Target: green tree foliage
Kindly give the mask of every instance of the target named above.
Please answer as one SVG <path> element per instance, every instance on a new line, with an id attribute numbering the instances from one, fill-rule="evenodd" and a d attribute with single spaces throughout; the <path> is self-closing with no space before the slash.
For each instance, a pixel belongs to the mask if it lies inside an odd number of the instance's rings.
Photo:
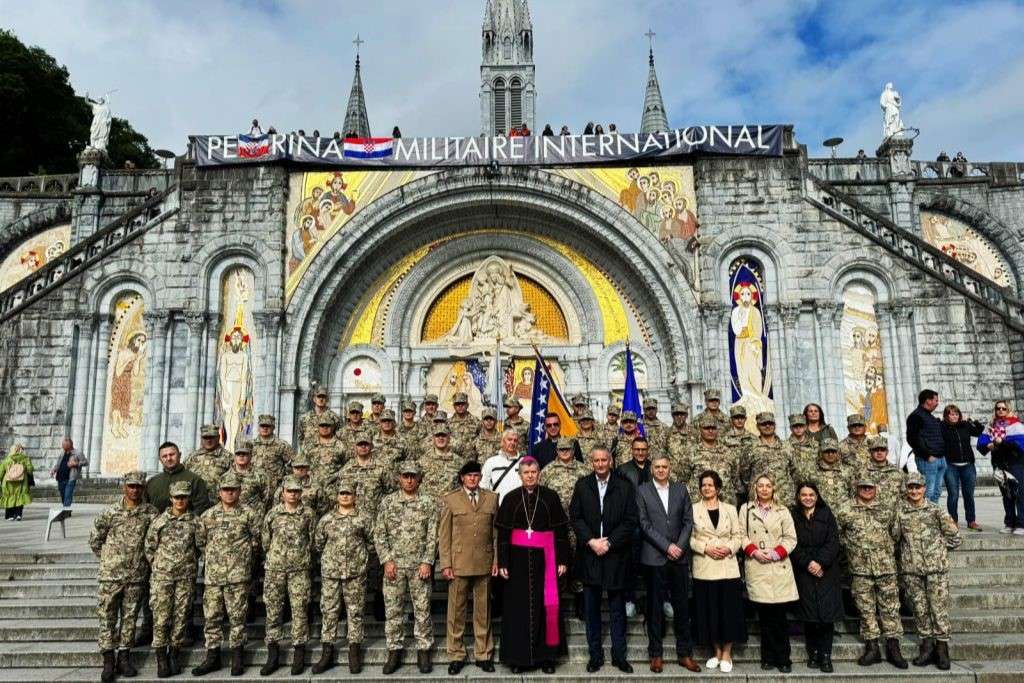
<path id="1" fill-rule="evenodd" d="M 77 154 L 88 145 L 91 109 L 84 99 L 76 95 L 69 81 L 69 72 L 40 47 L 26 47 L 12 32 L 0 29 L 0 140 L 0 176 L 13 176 L 37 173 L 66 173 L 78 171 Z M 114 118 L 108 148 L 109 166 L 119 168 L 129 159 L 140 168 L 158 168 L 159 163 L 145 137 L 133 129 L 125 119 Z"/>

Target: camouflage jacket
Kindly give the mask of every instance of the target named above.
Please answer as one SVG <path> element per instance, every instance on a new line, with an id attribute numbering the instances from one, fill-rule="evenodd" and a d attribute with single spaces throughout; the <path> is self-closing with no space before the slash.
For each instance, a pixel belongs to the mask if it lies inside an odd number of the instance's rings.
<path id="1" fill-rule="evenodd" d="M 638 430 L 630 434 L 624 432 L 617 435 L 613 445 L 613 463 L 616 467 L 632 460 L 632 442 L 641 435 Z"/>
<path id="2" fill-rule="evenodd" d="M 899 529 L 898 555 L 901 574 L 922 575 L 946 573 L 950 570 L 948 551 L 958 548 L 963 543 L 958 527 L 946 511 L 935 504 L 925 500 L 919 505 L 914 505 L 905 500 L 900 504 L 898 513 Z"/>
<path id="3" fill-rule="evenodd" d="M 896 510 L 881 504 L 876 500 L 866 504 L 855 498 L 851 503 L 838 509 L 833 507 L 840 532 L 841 544 L 846 554 L 850 575 L 877 577 L 897 574 L 895 547 L 899 535 Z"/>
<path id="4" fill-rule="evenodd" d="M 720 435 L 724 435 L 727 430 L 731 428 L 731 424 L 728 415 L 720 409 L 713 412 L 705 410 L 698 414 L 694 420 L 695 425 L 703 415 L 710 415 L 715 419 L 719 427 L 719 431 Z"/>
<path id="5" fill-rule="evenodd" d="M 149 566 L 145 559 L 144 550 L 147 531 L 151 523 L 159 514 L 155 507 L 147 503 L 140 503 L 133 508 L 125 508 L 123 499 L 102 512 L 94 521 L 94 526 L 89 538 L 89 545 L 92 551 L 100 560 L 97 578 L 101 581 L 115 581 L 127 583 L 138 583 L 146 581 L 149 573 Z"/>
<path id="6" fill-rule="evenodd" d="M 220 586 L 250 581 L 254 556 L 260 545 L 261 528 L 260 521 L 261 517 L 252 510 L 238 505 L 228 511 L 220 503 L 205 512 L 199 518 L 196 533 L 196 544 L 204 554 L 204 580 L 206 584 Z"/>
<path id="7" fill-rule="evenodd" d="M 832 465 L 825 463 L 820 456 L 813 466 L 804 468 L 800 473 L 800 479 L 815 484 L 826 503 L 835 511 L 850 502 L 853 495 L 854 487 L 855 472 L 839 461 Z"/>
<path id="8" fill-rule="evenodd" d="M 731 450 L 737 453 L 740 458 L 741 463 L 748 461 L 749 457 L 749 452 L 758 441 L 758 437 L 745 429 L 736 429 L 730 425 L 723 433 L 719 435 L 719 441 Z"/>
<path id="9" fill-rule="evenodd" d="M 356 503 L 361 513 L 367 516 L 371 520 L 376 519 L 376 512 L 381 499 L 389 492 L 393 478 L 393 468 L 377 459 L 376 453 L 365 465 L 360 463 L 358 458 L 352 458 L 342 468 L 338 477 L 339 481 L 346 480 L 352 482 L 356 489 Z"/>
<path id="10" fill-rule="evenodd" d="M 671 427 L 666 434 L 666 445 L 664 453 L 669 459 L 671 464 L 671 479 L 678 480 L 690 470 L 689 456 L 692 450 L 698 442 L 699 438 L 689 425 L 681 430 Z"/>
<path id="11" fill-rule="evenodd" d="M 380 563 L 393 562 L 400 568 L 413 568 L 422 563 L 433 564 L 436 556 L 439 518 L 439 509 L 435 498 L 425 494 L 421 490 L 413 498 L 407 498 L 401 490 L 385 496 L 378 509 L 378 515 L 374 530 L 374 543 Z"/>
<path id="12" fill-rule="evenodd" d="M 372 429 L 366 421 L 362 421 L 359 426 L 355 426 L 351 423 L 346 423 L 336 431 L 336 438 L 342 445 L 343 462 L 354 455 L 357 440 L 361 437 L 369 438 L 372 442 L 378 430 Z"/>
<path id="13" fill-rule="evenodd" d="M 490 457 L 498 452 L 500 448 L 501 436 L 501 432 L 496 430 L 491 434 L 486 434 L 482 429 L 472 440 L 468 453 L 469 458 L 482 464 Z"/>
<path id="14" fill-rule="evenodd" d="M 222 446 L 218 446 L 216 450 L 210 451 L 201 448 L 193 452 L 183 463 L 185 467 L 202 478 L 207 487 L 211 500 L 217 500 L 217 485 L 220 476 L 231 467 L 233 460 L 233 455 Z"/>
<path id="15" fill-rule="evenodd" d="M 313 510 L 305 504 L 300 504 L 294 512 L 287 511 L 284 504 L 280 503 L 274 506 L 267 514 L 262 526 L 261 543 L 264 550 L 265 569 L 269 571 L 287 572 L 308 571 L 311 564 L 314 532 L 317 518 Z"/>
<path id="16" fill-rule="evenodd" d="M 610 448 L 611 444 L 602 430 L 596 428 L 587 434 L 581 431 L 574 437 L 579 445 L 583 457 L 589 461 L 589 455 L 592 449 L 598 446 L 606 448 Z"/>
<path id="17" fill-rule="evenodd" d="M 325 442 L 317 436 L 303 444 L 303 453 L 309 461 L 311 471 L 316 478 L 327 478 L 337 473 L 346 461 L 352 449 L 346 446 L 345 442 L 337 436 Z"/>
<path id="18" fill-rule="evenodd" d="M 228 472 L 232 471 L 243 480 L 239 498 L 241 504 L 251 508 L 261 516 L 271 505 L 272 491 L 265 475 L 251 467 L 246 472 L 242 472 L 232 467 Z"/>
<path id="19" fill-rule="evenodd" d="M 305 479 L 299 481 L 303 486 L 302 503 L 312 509 L 318 518 L 333 507 L 335 503 L 333 491 L 337 480 L 337 475 L 330 475 L 324 480 L 314 479 L 312 475 L 308 475 Z M 283 485 L 277 488 L 270 503 L 271 507 L 283 502 Z"/>
<path id="20" fill-rule="evenodd" d="M 420 456 L 418 464 L 423 474 L 420 489 L 422 493 L 438 499 L 456 487 L 458 473 L 465 461 L 462 455 L 450 448 L 442 452 L 432 447 Z"/>
<path id="21" fill-rule="evenodd" d="M 452 448 L 461 453 L 470 454 L 470 450 L 473 441 L 479 432 L 480 428 L 480 419 L 471 414 L 467 413 L 463 416 L 456 414 L 449 415 L 448 425 L 451 432 Z"/>
<path id="22" fill-rule="evenodd" d="M 645 434 L 649 445 L 649 458 L 657 457 L 665 452 L 667 436 L 668 436 L 669 425 L 667 425 L 656 418 L 651 422 L 644 418 L 644 425 Z"/>
<path id="23" fill-rule="evenodd" d="M 749 500 L 756 500 L 754 489 L 757 477 L 764 473 L 770 474 L 775 483 L 775 498 L 778 503 L 788 508 L 795 503 L 796 481 L 799 477 L 790 445 L 785 441 L 778 438 L 767 444 L 763 439 L 756 439 L 748 451 L 743 476 Z"/>
<path id="24" fill-rule="evenodd" d="M 848 436 L 839 442 L 839 450 L 842 460 L 848 467 L 852 467 L 856 470 L 867 466 L 870 460 L 870 453 L 867 446 L 868 438 L 866 437 L 859 442 Z"/>
<path id="25" fill-rule="evenodd" d="M 800 473 L 812 467 L 817 463 L 820 450 L 820 442 L 816 439 L 806 435 L 802 441 L 796 440 L 792 435 L 786 440 L 792 450 L 796 466 Z"/>
<path id="26" fill-rule="evenodd" d="M 266 441 L 257 435 L 252 441 L 252 467 L 262 473 L 266 478 L 270 490 L 276 488 L 287 474 L 290 473 L 290 464 L 295 452 L 288 443 L 280 439 L 272 437 Z"/>
<path id="27" fill-rule="evenodd" d="M 620 433 L 620 427 L 617 423 L 613 425 L 606 422 L 598 427 L 594 427 L 596 431 L 603 435 L 606 444 L 610 449 L 612 444 Z"/>
<path id="28" fill-rule="evenodd" d="M 150 565 L 152 576 L 166 580 L 195 579 L 199 553 L 196 542 L 197 519 L 190 511 L 175 517 L 169 508 L 150 524 L 146 537 L 145 548 L 146 558 Z"/>
<path id="29" fill-rule="evenodd" d="M 564 510 L 568 511 L 575 485 L 578 479 L 590 473 L 591 469 L 583 463 L 573 458 L 567 463 L 563 463 L 557 459 L 549 463 L 541 470 L 539 483 L 555 491 L 561 502 Z"/>
<path id="30" fill-rule="evenodd" d="M 688 460 L 689 464 L 689 472 L 678 472 L 678 480 L 687 484 L 691 500 L 701 500 L 699 489 L 699 475 L 706 470 L 712 470 L 718 473 L 722 481 L 722 488 L 719 494 L 720 500 L 736 506 L 740 483 L 739 472 L 739 455 L 720 442 L 716 442 L 712 447 L 701 441 L 691 449 Z"/>
<path id="31" fill-rule="evenodd" d="M 360 576 L 366 573 L 369 546 L 372 542 L 371 519 L 361 512 L 343 515 L 335 510 L 322 516 L 316 526 L 314 541 L 316 550 L 321 554 L 321 575 L 326 578 L 345 579 Z"/>
<path id="32" fill-rule="evenodd" d="M 888 462 L 880 465 L 872 461 L 860 469 L 860 473 L 873 480 L 876 484 L 877 498 L 881 504 L 890 506 L 894 509 L 898 508 L 900 503 L 904 499 L 906 475 L 894 465 Z"/>
<path id="33" fill-rule="evenodd" d="M 317 413 L 314 408 L 301 416 L 299 420 L 299 441 L 300 445 L 317 437 L 319 425 L 319 420 L 324 414 L 335 419 L 335 424 L 340 426 L 343 422 L 338 415 L 330 409 L 325 409 L 324 413 Z"/>

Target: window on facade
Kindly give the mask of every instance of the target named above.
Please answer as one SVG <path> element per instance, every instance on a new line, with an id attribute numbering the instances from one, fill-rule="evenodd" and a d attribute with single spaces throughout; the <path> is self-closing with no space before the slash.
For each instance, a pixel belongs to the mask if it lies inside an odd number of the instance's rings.
<path id="1" fill-rule="evenodd" d="M 494 82 L 492 106 L 493 106 L 494 135 L 504 135 L 508 133 L 508 129 L 506 113 L 506 85 L 504 80 L 499 78 Z"/>
<path id="2" fill-rule="evenodd" d="M 505 37 L 503 44 L 503 59 L 508 60 L 512 60 L 512 41 L 510 37 Z"/>
<path id="3" fill-rule="evenodd" d="M 510 123 L 512 127 L 516 127 L 522 125 L 523 121 L 522 92 L 522 82 L 517 77 L 510 82 Z"/>

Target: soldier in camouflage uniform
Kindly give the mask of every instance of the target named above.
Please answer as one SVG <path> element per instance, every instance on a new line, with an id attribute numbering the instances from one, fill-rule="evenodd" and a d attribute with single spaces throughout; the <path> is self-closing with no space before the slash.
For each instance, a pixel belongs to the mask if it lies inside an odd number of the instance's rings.
<path id="1" fill-rule="evenodd" d="M 620 422 L 622 431 L 617 436 L 612 446 L 613 465 L 618 466 L 624 464 L 632 460 L 632 443 L 634 439 L 642 437 L 637 427 L 637 415 L 632 411 L 627 410 L 622 412 Z"/>
<path id="2" fill-rule="evenodd" d="M 357 493 L 355 483 L 343 477 L 338 486 L 336 509 L 324 515 L 317 524 L 314 539 L 315 548 L 321 556 L 321 574 L 322 652 L 320 660 L 311 668 L 314 674 L 322 673 L 334 665 L 334 644 L 338 636 L 338 624 L 343 600 L 347 615 L 347 638 L 349 646 L 349 673 L 358 674 L 362 668 L 363 617 L 367 583 L 368 550 L 372 542 L 372 517 L 361 509 L 361 498 Z M 360 500 L 360 510 L 356 505 L 356 499 Z"/>
<path id="3" fill-rule="evenodd" d="M 417 464 L 422 474 L 421 488 L 423 493 L 431 498 L 438 499 L 456 487 L 458 472 L 465 460 L 461 455 L 453 450 L 449 445 L 450 433 L 448 429 L 442 425 L 436 428 L 431 448 L 421 455 Z"/>
<path id="4" fill-rule="evenodd" d="M 716 422 L 720 434 L 724 434 L 730 424 L 730 420 L 720 408 L 721 402 L 721 391 L 717 389 L 707 389 L 704 393 L 705 409 L 697 416 L 697 420 L 706 415 L 711 416 Z M 700 500 L 696 498 L 693 500 Z"/>
<path id="5" fill-rule="evenodd" d="M 606 421 L 601 427 L 601 431 L 604 436 L 606 442 L 610 447 L 619 434 L 620 430 L 619 420 L 621 412 L 621 408 L 613 404 L 608 407 L 606 415 Z"/>
<path id="6" fill-rule="evenodd" d="M 229 624 L 228 645 L 232 654 L 231 675 L 236 676 L 243 675 L 243 647 L 246 641 L 246 622 L 248 598 L 251 588 L 252 570 L 260 544 L 261 528 L 261 515 L 239 504 L 242 481 L 238 475 L 229 472 L 220 479 L 219 502 L 200 516 L 196 531 L 196 544 L 204 554 L 204 581 L 203 604 L 206 658 L 200 665 L 192 669 L 193 676 L 201 676 L 219 669 L 225 615 Z"/>
<path id="7" fill-rule="evenodd" d="M 743 476 L 748 500 L 756 501 L 754 485 L 758 476 L 767 473 L 775 483 L 775 498 L 778 503 L 787 508 L 795 504 L 796 486 L 799 477 L 792 451 L 788 443 L 780 439 L 776 433 L 775 415 L 769 411 L 756 414 L 756 421 L 760 435 L 747 453 L 746 471 Z"/>
<path id="8" fill-rule="evenodd" d="M 676 402 L 671 405 L 672 425 L 666 429 L 664 454 L 670 461 L 672 472 L 678 477 L 681 473 L 689 471 L 688 457 L 690 452 L 699 439 L 698 430 L 693 426 L 687 424 L 690 408 L 688 404 L 680 402 Z"/>
<path id="9" fill-rule="evenodd" d="M 867 447 L 869 451 L 869 462 L 861 468 L 861 474 L 875 482 L 877 491 L 876 496 L 880 504 L 887 505 L 896 509 L 905 497 L 905 487 L 906 475 L 888 460 L 888 441 L 883 435 L 867 438 Z"/>
<path id="10" fill-rule="evenodd" d="M 520 415 L 522 404 L 514 396 L 510 396 L 505 399 L 504 404 L 506 416 L 504 423 L 504 429 L 510 429 L 515 430 L 519 438 L 518 447 L 518 453 L 526 454 L 528 447 L 528 442 L 529 422 Z"/>
<path id="11" fill-rule="evenodd" d="M 216 425 L 208 424 L 201 427 L 201 444 L 200 448 L 192 452 L 184 462 L 186 468 L 199 476 L 205 483 L 211 502 L 216 499 L 217 483 L 220 476 L 230 468 L 234 455 L 220 444 L 220 431 Z"/>
<path id="12" fill-rule="evenodd" d="M 468 412 L 469 399 L 467 393 L 457 392 L 453 398 L 454 414 L 449 417 L 448 426 L 451 433 L 452 447 L 456 452 L 470 456 L 472 444 L 480 429 L 480 420 Z"/>
<path id="13" fill-rule="evenodd" d="M 407 452 L 415 448 L 421 434 L 421 428 L 420 424 L 416 419 L 416 405 L 414 401 L 408 400 L 401 403 L 401 418 L 397 425 L 397 433 L 402 442 L 402 446 Z"/>
<path id="14" fill-rule="evenodd" d="M 746 425 L 748 417 L 744 406 L 734 406 L 729 409 L 730 421 L 729 425 L 723 432 L 720 428 L 719 440 L 728 448 L 735 452 L 744 464 L 749 460 L 749 452 L 757 440 L 756 436 L 746 429 Z"/>
<path id="15" fill-rule="evenodd" d="M 580 448 L 581 454 L 588 455 L 593 448 L 599 446 L 606 448 L 610 448 L 612 442 L 606 442 L 606 437 L 602 431 L 597 430 L 593 414 L 590 409 L 586 409 L 580 417 L 577 423 L 579 428 L 575 438 Z"/>
<path id="16" fill-rule="evenodd" d="M 374 531 L 374 544 L 385 573 L 384 591 L 386 612 L 385 635 L 388 657 L 383 669 L 384 674 L 394 673 L 400 664 L 404 637 L 403 630 L 404 604 L 407 594 L 411 600 L 414 616 L 414 628 L 420 673 L 431 672 L 430 651 L 433 644 L 433 634 L 430 613 L 431 580 L 437 547 L 439 511 L 436 499 L 420 491 L 420 470 L 415 464 L 407 463 L 400 470 L 400 490 L 386 496 L 381 503 Z"/>
<path id="17" fill-rule="evenodd" d="M 442 410 L 434 411 L 432 418 L 427 424 L 431 429 L 423 429 L 424 436 L 420 439 L 419 446 L 415 454 L 417 462 L 428 452 L 433 448 L 434 442 L 434 432 L 439 429 L 444 429 L 449 431 L 449 446 L 451 446 L 451 433 L 448 427 L 448 416 L 446 412 Z"/>
<path id="18" fill-rule="evenodd" d="M 900 650 L 900 638 L 903 632 L 899 611 L 899 599 L 895 545 L 899 537 L 898 522 L 895 510 L 877 502 L 875 481 L 862 476 L 857 482 L 857 494 L 851 503 L 838 509 L 836 517 L 851 579 L 851 592 L 860 616 L 860 634 L 865 643 L 865 650 L 857 662 L 862 666 L 868 666 L 882 661 L 878 640 L 881 635 L 886 639 L 886 659 L 895 666 L 904 670 L 908 666 Z"/>
<path id="19" fill-rule="evenodd" d="M 646 398 L 643 402 L 643 418 L 645 434 L 650 448 L 651 459 L 665 453 L 667 433 L 668 426 L 658 418 L 658 401 L 654 398 Z"/>
<path id="20" fill-rule="evenodd" d="M 337 438 L 343 444 L 344 458 L 350 457 L 354 450 L 356 439 L 367 434 L 372 440 L 374 432 L 363 419 L 364 405 L 358 401 L 350 401 L 348 405 L 347 420 L 343 427 L 338 431 Z"/>
<path id="21" fill-rule="evenodd" d="M 706 414 L 697 419 L 701 437 L 699 441 L 691 450 L 687 459 L 689 471 L 679 473 L 680 481 L 687 484 L 691 499 L 699 501 L 699 483 L 696 477 L 705 470 L 712 470 L 718 473 L 722 481 L 722 486 L 719 495 L 720 499 L 732 505 L 736 506 L 740 477 L 739 467 L 740 463 L 738 454 L 725 446 L 718 438 L 719 421 L 712 415 Z"/>
<path id="22" fill-rule="evenodd" d="M 581 393 L 575 393 L 570 399 L 570 409 L 574 420 L 578 423 L 579 419 L 587 409 L 589 405 L 589 402 L 587 396 Z"/>
<path id="23" fill-rule="evenodd" d="M 314 439 L 318 433 L 319 421 L 321 417 L 326 415 L 334 418 L 335 425 L 340 424 L 340 418 L 336 413 L 327 407 L 329 392 L 326 387 L 320 386 L 314 392 L 312 409 L 301 416 L 299 420 L 299 444 L 301 448 L 306 441 Z"/>
<path id="24" fill-rule="evenodd" d="M 272 505 L 271 501 L 273 492 L 269 485 L 266 476 L 251 466 L 253 442 L 249 440 L 243 440 L 236 449 L 233 465 L 228 472 L 236 474 L 242 483 L 240 501 L 242 505 L 250 508 L 260 516 Z M 217 483 L 219 491 L 219 481 L 223 479 L 224 474 Z"/>
<path id="25" fill-rule="evenodd" d="M 467 454 L 469 459 L 482 464 L 490 457 L 497 453 L 500 448 L 501 434 L 496 428 L 497 424 L 497 413 L 494 407 L 485 407 L 481 413 L 480 429 L 476 436 L 471 442 L 470 448 Z"/>
<path id="26" fill-rule="evenodd" d="M 826 438 L 821 441 L 820 453 L 814 465 L 800 472 L 800 480 L 810 482 L 816 485 L 824 501 L 835 511 L 845 506 L 849 503 L 854 490 L 855 472 L 848 468 L 842 463 L 839 453 L 839 443 L 834 439 Z"/>
<path id="27" fill-rule="evenodd" d="M 323 481 L 319 480 L 312 476 L 309 461 L 300 453 L 292 460 L 292 475 L 300 484 L 302 488 L 302 500 L 304 505 L 309 508 L 319 517 L 330 509 L 334 493 L 330 490 L 336 482 L 337 474 Z M 283 502 L 284 487 L 282 483 L 275 492 L 271 503 L 271 507 Z"/>
<path id="28" fill-rule="evenodd" d="M 397 488 L 397 471 L 398 463 L 407 457 L 407 448 L 406 441 L 398 432 L 393 410 L 387 409 L 381 415 L 378 431 L 374 438 L 372 446 L 375 460 L 380 462 L 388 474 L 385 493 L 393 491 Z"/>
<path id="29" fill-rule="evenodd" d="M 367 417 L 364 423 L 365 428 L 369 430 L 373 438 L 379 433 L 381 417 L 386 407 L 386 399 L 382 393 L 376 393 L 371 398 L 370 402 L 371 406 L 370 413 Z"/>
<path id="30" fill-rule="evenodd" d="M 350 452 L 350 446 L 336 435 L 336 418 L 330 415 L 322 415 L 318 420 L 318 434 L 304 443 L 301 452 L 304 458 L 311 464 L 314 477 L 325 481 L 333 478 L 344 464 Z"/>
<path id="31" fill-rule="evenodd" d="M 802 473 L 816 464 L 819 453 L 819 441 L 808 434 L 806 419 L 802 413 L 797 413 L 789 415 L 790 436 L 787 440 L 793 452 L 794 458 L 798 471 Z"/>
<path id="32" fill-rule="evenodd" d="M 145 543 L 145 556 L 151 568 L 150 583 L 150 605 L 154 620 L 152 645 L 156 654 L 158 674 L 161 678 L 180 673 L 180 649 L 185 643 L 187 622 L 194 596 L 199 552 L 196 543 L 197 519 L 189 510 L 190 483 L 182 481 L 170 485 L 171 506 L 149 525 Z"/>
<path id="33" fill-rule="evenodd" d="M 575 459 L 572 439 L 563 437 L 556 444 L 556 459 L 546 465 L 540 472 L 539 483 L 553 490 L 558 496 L 564 510 L 568 511 L 575 485 L 580 478 L 589 474 L 591 470 L 589 466 Z M 578 617 L 582 618 L 582 583 L 573 576 L 575 562 L 570 560 L 567 583 L 574 596 L 574 610 Z M 575 558 L 576 542 L 575 535 L 571 523 L 568 528 L 571 556 Z M 589 455 L 590 451 L 583 451 Z"/>
<path id="34" fill-rule="evenodd" d="M 429 441 L 432 437 L 432 431 L 434 427 L 434 419 L 438 411 L 439 403 L 438 396 L 434 393 L 425 395 L 421 405 L 422 413 L 419 420 L 420 430 L 419 439 L 421 442 L 425 440 Z"/>
<path id="35" fill-rule="evenodd" d="M 866 422 L 862 413 L 855 413 L 847 416 L 848 436 L 840 442 L 840 453 L 844 464 L 856 471 L 866 466 L 870 458 L 867 445 Z"/>
<path id="36" fill-rule="evenodd" d="M 354 488 L 353 493 L 357 496 L 360 514 L 367 516 L 371 521 L 375 519 L 378 505 L 385 494 L 390 491 L 392 464 L 381 461 L 375 451 L 368 432 L 357 438 L 354 456 L 340 470 L 338 478 Z"/>
<path id="37" fill-rule="evenodd" d="M 266 641 L 268 648 L 268 660 L 260 672 L 264 677 L 273 673 L 280 667 L 280 654 L 278 642 L 283 636 L 283 607 L 286 599 L 291 607 L 291 639 L 294 649 L 291 673 L 296 676 L 304 671 L 306 645 L 309 633 L 308 610 L 311 590 L 310 569 L 312 557 L 313 535 L 317 520 L 315 512 L 302 501 L 303 486 L 296 477 L 285 477 L 283 500 L 268 512 L 262 524 L 261 541 L 265 556 L 264 603 L 266 607 Z"/>
<path id="38" fill-rule="evenodd" d="M 268 491 L 274 491 L 291 469 L 290 463 L 295 454 L 294 449 L 286 442 L 274 436 L 276 421 L 273 415 L 264 414 L 259 416 L 258 436 L 252 442 L 252 450 L 253 467 L 264 475 L 267 481 Z"/>
<path id="39" fill-rule="evenodd" d="M 100 624 L 98 642 L 103 659 L 102 682 L 109 683 L 115 679 L 116 672 L 128 677 L 138 675 L 130 660 L 130 649 L 134 643 L 136 621 L 144 594 L 149 568 L 144 556 L 144 545 L 149 526 L 158 514 L 156 507 L 143 502 L 144 472 L 130 472 L 123 477 L 123 499 L 108 508 L 97 517 L 89 537 L 89 547 L 99 559 L 97 599 L 98 603 L 97 612 Z"/>
<path id="40" fill-rule="evenodd" d="M 960 547 L 962 540 L 957 525 L 947 512 L 925 499 L 925 478 L 919 473 L 910 473 L 906 482 L 906 496 L 900 505 L 898 516 L 899 525 L 898 553 L 900 574 L 904 589 L 913 609 L 917 630 L 921 639 L 919 655 L 912 662 L 917 666 L 925 666 L 934 661 L 940 670 L 950 669 L 949 642 L 951 630 L 949 616 L 950 604 L 948 551 Z"/>

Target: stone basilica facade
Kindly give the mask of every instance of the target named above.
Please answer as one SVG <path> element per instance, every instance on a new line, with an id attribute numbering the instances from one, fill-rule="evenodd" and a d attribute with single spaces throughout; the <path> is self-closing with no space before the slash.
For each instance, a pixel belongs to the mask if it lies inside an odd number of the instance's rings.
<path id="1" fill-rule="evenodd" d="M 986 419 L 995 398 L 1024 399 L 1024 248 L 1024 164 L 915 161 L 910 139 L 888 139 L 871 158 L 812 159 L 799 142 L 799 125 L 789 131 L 779 157 L 694 155 L 679 159 L 560 167 L 531 165 L 322 170 L 269 162 L 207 168 L 186 154 L 168 172 L 106 170 L 101 154 L 82 154 L 82 175 L 0 179 L 0 446 L 22 443 L 33 458 L 51 458 L 65 433 L 91 458 L 93 475 L 113 475 L 134 467 L 156 470 L 158 444 L 169 439 L 191 448 L 203 423 L 217 422 L 229 442 L 252 432 L 257 414 L 274 413 L 281 437 L 291 439 L 314 384 L 330 387 L 332 408 L 382 392 L 390 402 L 439 393 L 444 408 L 456 391 L 467 391 L 476 410 L 493 394 L 495 357 L 501 358 L 503 391 L 529 405 L 535 343 L 565 394 L 586 392 L 599 419 L 623 389 L 623 351 L 631 346 L 643 394 L 659 399 L 666 420 L 670 400 L 684 400 L 700 411 L 705 388 L 719 388 L 728 402 L 785 415 L 815 401 L 842 434 L 848 412 L 865 411 L 872 429 L 899 437 L 920 388 L 931 387 L 970 416 Z M 524 123 L 536 131 L 532 25 L 526 0 L 488 0 L 482 29 L 481 118 L 484 135 Z M 667 119 L 651 53 L 645 100 L 636 113 L 641 132 L 665 131 Z M 347 110 L 359 135 L 371 134 L 358 71 Z"/>

